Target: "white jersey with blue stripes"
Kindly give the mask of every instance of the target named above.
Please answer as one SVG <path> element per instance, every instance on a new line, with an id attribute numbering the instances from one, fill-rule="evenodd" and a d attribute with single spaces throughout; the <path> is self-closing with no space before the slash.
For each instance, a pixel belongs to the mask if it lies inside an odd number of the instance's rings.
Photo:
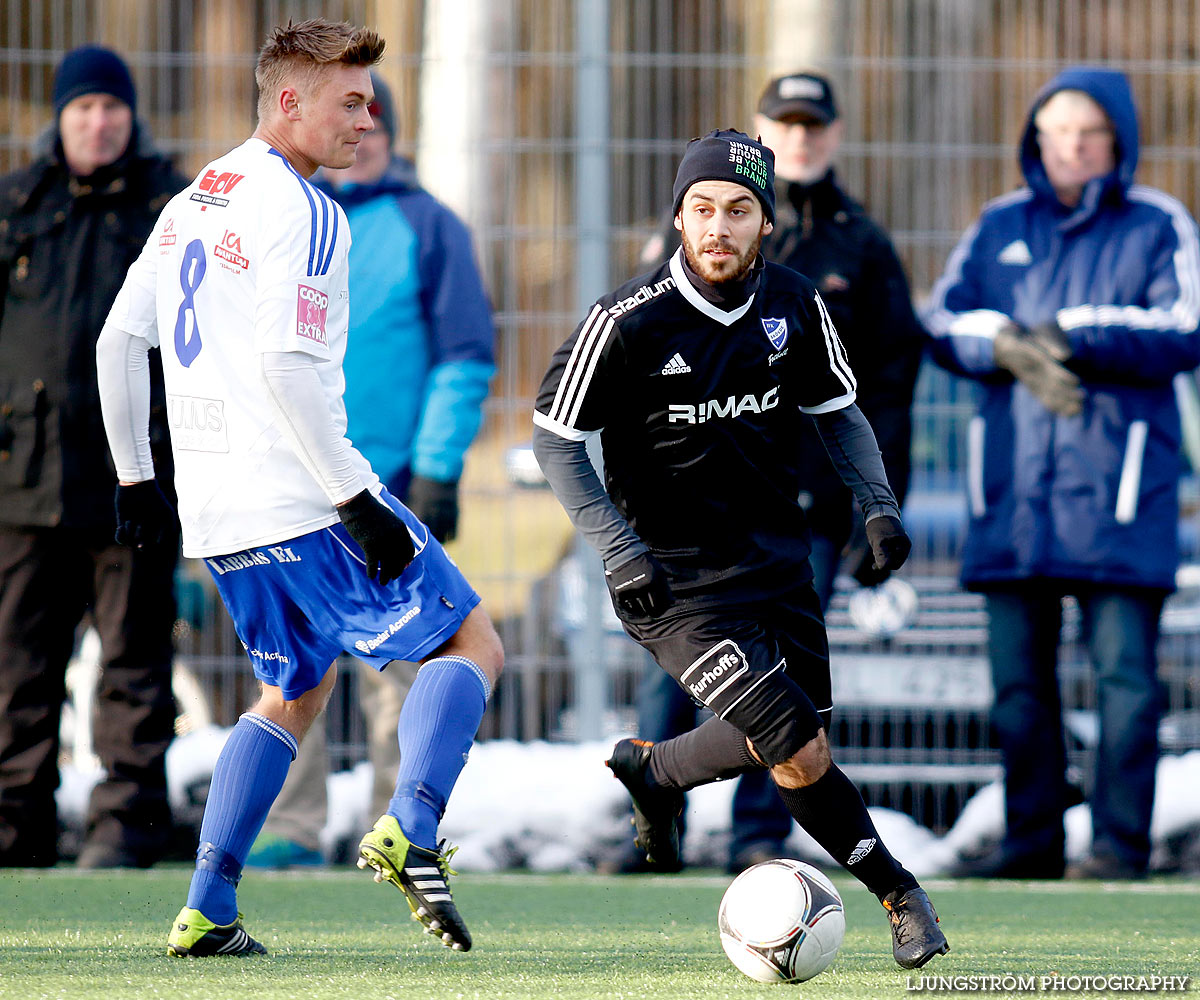
<path id="1" fill-rule="evenodd" d="M 262 375 L 261 356 L 267 352 L 300 352 L 314 357 L 333 425 L 345 436 L 342 363 L 346 347 L 349 308 L 347 256 L 351 237 L 343 210 L 304 179 L 277 150 L 255 137 L 204 167 L 190 186 L 168 202 L 114 304 L 110 322 L 160 348 L 166 386 L 185 556 L 218 555 L 301 535 L 339 521 L 327 495 L 290 444 Z M 345 442 L 365 486 L 374 489 L 378 481 L 367 462 Z"/>

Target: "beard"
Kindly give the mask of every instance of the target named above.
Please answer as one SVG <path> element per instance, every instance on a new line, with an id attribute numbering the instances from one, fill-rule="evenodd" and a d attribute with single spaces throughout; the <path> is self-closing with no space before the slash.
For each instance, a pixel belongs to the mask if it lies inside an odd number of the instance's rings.
<path id="1" fill-rule="evenodd" d="M 727 241 L 711 241 L 698 250 L 690 240 L 685 230 L 681 232 L 683 248 L 687 262 L 693 271 L 711 285 L 721 285 L 744 280 L 749 274 L 758 256 L 763 236 L 761 229 L 745 250 L 739 253 L 735 245 Z M 704 252 L 709 249 L 718 249 L 729 252 L 732 256 L 718 260 L 708 257 Z"/>

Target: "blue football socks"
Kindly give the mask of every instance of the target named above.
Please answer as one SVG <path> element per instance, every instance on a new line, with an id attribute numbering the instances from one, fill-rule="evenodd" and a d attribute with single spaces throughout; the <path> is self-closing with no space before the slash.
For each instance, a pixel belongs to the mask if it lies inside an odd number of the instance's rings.
<path id="1" fill-rule="evenodd" d="M 388 813 L 396 817 L 404 834 L 412 843 L 424 848 L 436 849 L 437 829 L 450 794 L 466 761 L 490 694 L 490 685 L 480 666 L 463 656 L 444 656 L 432 659 L 423 664 L 403 705 L 397 731 L 401 760 L 395 792 L 388 805 Z"/>
<path id="2" fill-rule="evenodd" d="M 246 856 L 283 784 L 298 747 L 295 736 L 263 715 L 247 712 L 240 717 L 227 740 L 215 765 L 202 822 L 196 869 L 191 882 L 186 906 L 199 910 L 216 925 L 229 924 L 237 918 L 236 888 Z"/>

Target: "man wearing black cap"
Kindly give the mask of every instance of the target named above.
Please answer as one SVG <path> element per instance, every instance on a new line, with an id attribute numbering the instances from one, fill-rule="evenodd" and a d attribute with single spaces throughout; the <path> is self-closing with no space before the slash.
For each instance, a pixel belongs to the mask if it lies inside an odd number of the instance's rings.
<path id="1" fill-rule="evenodd" d="M 764 255 L 809 277 L 819 290 L 842 339 L 859 382 L 860 403 L 877 436 L 889 480 L 901 503 L 906 493 L 910 470 L 911 404 L 923 346 L 923 330 L 914 313 L 907 279 L 888 236 L 838 184 L 833 165 L 844 131 L 829 80 L 815 73 L 795 73 L 771 79 L 761 95 L 754 126 L 776 157 L 777 228 L 764 244 Z M 815 433 L 808 432 L 800 439 L 807 465 L 815 470 L 804 484 L 806 507 L 814 537 L 814 580 L 823 605 L 828 603 L 843 550 L 852 537 L 855 518 L 850 493 L 819 459 L 825 452 Z M 889 574 L 875 570 L 865 540 L 857 535 L 847 566 L 864 586 L 878 585 Z"/>
<path id="2" fill-rule="evenodd" d="M 70 51 L 57 69 L 53 91 L 56 119 L 31 166 L 0 179 L 0 759 L 0 866 L 52 866 L 57 860 L 58 735 L 65 674 L 77 626 L 86 614 L 100 635 L 102 668 L 94 720 L 94 744 L 106 772 L 90 798 L 81 867 L 149 866 L 163 855 L 171 828 L 164 764 L 176 717 L 170 679 L 177 537 L 157 552 L 124 549 L 113 542 L 112 507 L 116 481 L 102 425 L 95 364 L 95 342 L 126 271 L 168 199 L 187 183 L 149 144 L 136 119 L 136 91 L 125 61 L 108 49 L 90 46 Z M 156 381 L 151 439 L 164 490 L 170 490 L 172 468 L 161 376 Z"/>
<path id="3" fill-rule="evenodd" d="M 798 498 L 805 474 L 794 442 L 805 413 L 815 421 L 842 478 L 860 503 L 876 568 L 890 571 L 902 564 L 911 548 L 870 427 L 855 403 L 856 381 L 822 298 L 808 278 L 762 258 L 759 249 L 775 222 L 774 156 L 769 148 L 737 131 L 724 129 L 690 142 L 672 188 L 675 224 L 684 244 L 667 263 L 601 298 L 552 359 L 534 405 L 534 449 L 543 472 L 577 528 L 602 555 L 614 607 L 626 630 L 712 717 L 690 732 L 663 742 L 620 740 L 607 764 L 631 793 L 639 847 L 664 869 L 679 866 L 678 820 L 687 788 L 767 769 L 791 815 L 837 860 L 877 895 L 891 918 L 894 957 L 902 967 L 916 968 L 949 949 L 926 893 L 884 847 L 855 786 L 832 761 L 826 736 L 832 709 L 826 632 L 808 561 L 808 529 Z M 605 484 L 588 461 L 586 441 L 598 433 L 603 450 Z"/>
<path id="4" fill-rule="evenodd" d="M 775 155 L 775 225 L 762 241 L 763 256 L 807 276 L 819 289 L 859 383 L 858 402 L 876 434 L 889 480 L 900 504 L 906 494 L 910 468 L 911 404 L 922 352 L 923 332 L 913 310 L 907 279 L 888 236 L 839 185 L 833 167 L 844 129 L 829 79 L 813 72 L 797 72 L 771 79 L 761 94 L 755 118 L 755 131 Z M 812 535 L 811 563 L 814 587 L 824 609 L 828 604 L 841 563 L 864 587 L 881 584 L 891 573 L 876 568 L 849 490 L 826 460 L 824 447 L 814 427 L 806 422 L 797 429 L 796 445 L 804 472 L 800 494 Z M 793 824 L 765 777 L 751 773 L 738 782 L 734 797 L 729 867 L 734 873 L 759 861 L 780 856 Z M 646 675 L 639 690 L 639 729 L 660 739 L 676 734 L 695 712 L 677 687 L 657 671 Z M 677 243 L 673 221 L 645 247 L 644 264 L 658 263 Z M 644 867 L 643 859 L 620 855 L 610 865 Z"/>

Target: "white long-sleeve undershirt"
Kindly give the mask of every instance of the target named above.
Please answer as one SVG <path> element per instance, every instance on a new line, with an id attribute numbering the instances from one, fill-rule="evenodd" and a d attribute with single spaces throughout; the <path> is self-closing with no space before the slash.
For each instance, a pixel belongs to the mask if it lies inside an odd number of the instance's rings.
<path id="1" fill-rule="evenodd" d="M 261 355 L 261 372 L 270 400 L 278 414 L 278 425 L 290 442 L 298 457 L 334 504 L 340 504 L 361 492 L 366 486 L 354 468 L 345 438 L 331 419 L 327 397 L 313 358 L 301 352 L 266 352 Z"/>
<path id="2" fill-rule="evenodd" d="M 144 338 L 131 335 L 107 323 L 96 343 L 97 374 L 103 421 L 119 480 L 124 483 L 141 482 L 155 477 L 149 435 L 150 381 L 148 343 Z"/>

